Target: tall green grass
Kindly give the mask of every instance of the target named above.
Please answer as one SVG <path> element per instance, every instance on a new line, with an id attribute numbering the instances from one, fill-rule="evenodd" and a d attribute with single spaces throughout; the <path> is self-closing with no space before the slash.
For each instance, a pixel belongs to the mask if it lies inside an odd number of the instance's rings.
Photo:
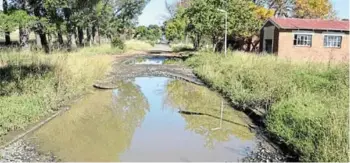
<path id="1" fill-rule="evenodd" d="M 16 53 L 9 53 L 5 54 L 1 54 L 0 57 L 6 65 L 0 66 L 0 137 L 6 134 L 10 131 L 23 128 L 29 124 L 35 122 L 45 115 L 57 109 L 64 104 L 89 90 L 94 81 L 103 77 L 105 71 L 109 69 L 109 64 L 112 60 L 111 56 L 90 56 L 79 54 L 57 54 L 49 56 L 42 54 L 24 53 L 26 54 Z"/>
<path id="2" fill-rule="evenodd" d="M 83 48 L 73 52 L 67 52 L 55 51 L 51 54 L 47 55 L 41 52 L 25 51 L 20 51 L 16 49 L 7 48 L 0 51 L 0 144 L 1 142 L 1 137 L 11 131 L 24 128 L 30 124 L 36 122 L 41 118 L 49 113 L 57 110 L 60 106 L 68 104 L 71 100 L 89 91 L 92 85 L 95 81 L 104 77 L 104 72 L 108 71 L 113 60 L 113 56 L 104 54 L 120 54 L 125 51 L 114 48 L 109 44 L 101 44 L 103 45 Z M 148 50 L 151 46 L 150 44 L 132 41 L 127 41 L 127 47 L 126 51 L 131 50 Z"/>
<path id="3" fill-rule="evenodd" d="M 185 63 L 194 68 L 195 73 L 212 87 L 218 90 L 230 99 L 234 104 L 243 108 L 247 107 L 263 109 L 265 112 L 264 117 L 267 129 L 271 133 L 280 137 L 282 141 L 292 146 L 294 150 L 300 153 L 301 161 L 349 161 L 349 75 L 349 64 L 332 64 L 334 65 L 319 63 L 295 62 L 279 59 L 273 56 L 260 56 L 244 53 L 234 52 L 225 57 L 220 54 L 207 53 L 203 52 L 188 59 Z"/>

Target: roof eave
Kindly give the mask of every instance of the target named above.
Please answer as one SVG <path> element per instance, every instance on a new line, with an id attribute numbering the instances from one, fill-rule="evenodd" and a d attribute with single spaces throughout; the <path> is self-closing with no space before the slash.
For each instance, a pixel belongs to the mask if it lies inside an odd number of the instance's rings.
<path id="1" fill-rule="evenodd" d="M 329 31 L 339 31 L 344 32 L 342 31 L 346 32 L 349 32 L 350 30 L 338 29 L 327 29 L 313 28 L 285 28 L 281 27 L 280 29 L 293 30 L 313 30 L 314 32 L 314 30 Z"/>
<path id="2" fill-rule="evenodd" d="M 276 27 L 279 29 L 282 29 L 281 26 L 280 26 L 270 18 L 266 20 L 263 24 L 262 28 L 259 30 L 262 30 L 268 22 L 270 22 Z"/>

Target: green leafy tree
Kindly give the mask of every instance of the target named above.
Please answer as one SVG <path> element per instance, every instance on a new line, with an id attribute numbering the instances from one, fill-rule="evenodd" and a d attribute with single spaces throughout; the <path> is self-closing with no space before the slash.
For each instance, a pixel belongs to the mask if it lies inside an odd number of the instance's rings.
<path id="1" fill-rule="evenodd" d="M 184 13 L 189 20 L 189 26 L 186 28 L 193 40 L 194 46 L 196 48 L 200 47 L 201 42 L 202 38 L 206 37 L 210 38 L 213 45 L 213 49 L 216 49 L 216 46 L 218 43 L 223 41 L 225 28 L 225 13 L 219 12 L 218 9 L 225 10 L 229 16 L 228 17 L 228 34 L 232 36 L 241 37 L 250 37 L 256 33 L 260 27 L 259 25 L 262 21 L 259 20 L 255 13 L 256 5 L 252 1 L 248 0 L 229 0 L 225 1 L 207 0 L 194 0 L 190 2 L 190 6 L 186 8 Z"/>
<path id="2" fill-rule="evenodd" d="M 6 36 L 9 36 L 9 33 L 18 27 L 20 32 L 20 43 L 23 48 L 28 47 L 29 32 L 33 31 L 36 33 L 37 47 L 43 47 L 46 52 L 50 52 L 51 43 L 55 36 L 60 47 L 64 47 L 63 34 L 67 34 L 67 46 L 69 50 L 73 50 L 78 46 L 76 44 L 83 45 L 87 42 L 89 46 L 93 43 L 98 44 L 100 43 L 100 37 L 108 38 L 111 39 L 113 35 L 119 36 L 124 34 L 136 24 L 136 19 L 143 9 L 150 0 L 10 0 L 3 4 L 7 10 L 0 15 L 3 21 L 0 22 L 0 27 L 2 32 L 6 32 Z M 6 37 L 6 41 L 9 42 L 10 37 Z M 86 32 L 86 41 L 84 38 L 85 34 Z"/>
<path id="3" fill-rule="evenodd" d="M 162 28 L 157 25 L 149 25 L 148 27 L 144 26 L 140 26 L 136 27 L 135 32 L 134 38 L 142 40 L 155 41 L 161 38 L 162 34 Z"/>
<path id="4" fill-rule="evenodd" d="M 182 40 L 183 40 L 186 34 L 186 29 L 188 21 L 188 18 L 183 14 L 184 10 L 185 9 L 179 8 L 181 9 L 178 9 L 176 14 L 173 18 L 169 20 L 164 23 L 165 30 L 164 31 L 166 37 L 169 41 Z"/>

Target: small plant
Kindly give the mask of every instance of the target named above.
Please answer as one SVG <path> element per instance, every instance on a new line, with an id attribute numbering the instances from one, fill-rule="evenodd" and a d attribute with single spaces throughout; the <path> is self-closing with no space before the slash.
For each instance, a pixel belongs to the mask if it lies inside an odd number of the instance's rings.
<path id="1" fill-rule="evenodd" d="M 125 44 L 123 40 L 122 40 L 118 37 L 114 37 L 111 42 L 112 47 L 121 49 L 122 50 L 126 49 L 125 48 Z"/>

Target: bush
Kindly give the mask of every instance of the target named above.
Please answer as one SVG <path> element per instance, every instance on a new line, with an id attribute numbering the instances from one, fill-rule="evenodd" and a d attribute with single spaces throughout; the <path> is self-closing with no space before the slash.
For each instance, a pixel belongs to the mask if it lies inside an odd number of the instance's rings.
<path id="1" fill-rule="evenodd" d="M 194 49 L 193 45 L 191 44 L 178 43 L 176 44 L 172 44 L 170 45 L 171 47 L 174 52 L 189 51 Z"/>
<path id="2" fill-rule="evenodd" d="M 125 44 L 123 40 L 122 40 L 118 37 L 114 37 L 111 42 L 112 47 L 117 48 L 123 50 L 125 49 Z"/>
<path id="3" fill-rule="evenodd" d="M 186 60 L 186 64 L 194 68 L 194 72 L 214 89 L 218 90 L 228 97 L 235 104 L 242 107 L 265 108 L 265 121 L 269 132 L 279 137 L 289 145 L 293 146 L 296 151 L 300 153 L 302 161 L 348 161 L 349 157 L 348 149 L 349 143 L 349 127 L 348 123 L 349 117 L 349 64 L 343 64 L 329 65 L 321 63 L 311 63 L 286 61 L 272 56 L 259 56 L 246 53 L 234 52 L 225 57 L 220 54 L 202 52 Z"/>

